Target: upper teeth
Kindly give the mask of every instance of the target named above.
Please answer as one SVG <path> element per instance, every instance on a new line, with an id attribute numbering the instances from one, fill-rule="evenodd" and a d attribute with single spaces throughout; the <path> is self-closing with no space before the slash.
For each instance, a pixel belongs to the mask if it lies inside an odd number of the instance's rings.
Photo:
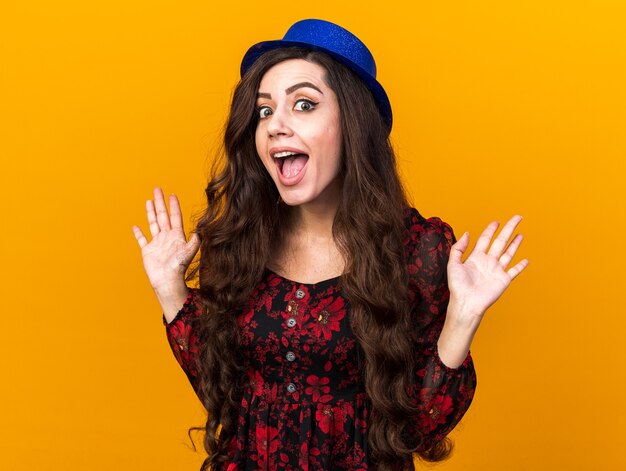
<path id="1" fill-rule="evenodd" d="M 281 158 L 293 155 L 297 155 L 298 154 L 296 152 L 286 151 L 283 152 L 279 152 L 274 154 L 273 157 L 276 158 Z"/>

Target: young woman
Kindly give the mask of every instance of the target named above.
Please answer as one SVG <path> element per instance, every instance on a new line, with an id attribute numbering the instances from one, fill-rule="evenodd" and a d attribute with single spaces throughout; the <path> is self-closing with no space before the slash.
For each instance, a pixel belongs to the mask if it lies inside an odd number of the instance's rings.
<path id="1" fill-rule="evenodd" d="M 375 77 L 375 62 L 364 44 L 345 29 L 322 20 L 304 20 L 293 25 L 282 40 L 260 43 L 250 48 L 242 63 L 242 77 L 234 94 L 224 138 L 225 164 L 217 168 L 206 190 L 207 208 L 187 242 L 176 195 L 169 195 L 169 214 L 160 188 L 146 206 L 152 241 L 148 241 L 137 226 L 132 227 L 141 248 L 145 269 L 161 305 L 170 346 L 207 411 L 205 446 L 208 456 L 201 470 L 247 470 L 266 469 L 311 470 L 413 469 L 413 453 L 432 461 L 444 459 L 451 450 L 446 436 L 468 410 L 477 381 L 468 348 L 485 312 L 527 264 L 526 259 L 508 268 L 523 236 L 511 237 L 521 217 L 513 217 L 494 240 L 498 222 L 490 223 L 465 261 L 460 260 L 470 241 L 466 233 L 457 242 L 450 226 L 437 218 L 426 219 L 406 202 L 389 139 L 392 116 L 386 93 Z M 199 289 L 186 286 L 198 274 Z M 189 267 L 199 249 L 199 262 Z"/>

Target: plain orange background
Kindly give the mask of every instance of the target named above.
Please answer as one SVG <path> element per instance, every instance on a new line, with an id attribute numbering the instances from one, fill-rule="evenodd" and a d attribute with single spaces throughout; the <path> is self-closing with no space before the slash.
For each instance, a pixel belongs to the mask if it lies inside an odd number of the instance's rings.
<path id="1" fill-rule="evenodd" d="M 222 7 L 208 1 L 7 2 L 0 7 L 1 305 L 0 470 L 197 470 L 203 456 L 190 450 L 186 428 L 204 423 L 203 411 L 167 346 L 158 304 L 147 281 L 131 226 L 138 223 L 148 234 L 144 206 L 156 185 L 179 196 L 189 231 L 192 215 L 202 209 L 208 164 L 219 137 L 243 52 L 255 41 L 280 38 L 292 22 L 307 17 L 325 18 L 349 28 L 367 43 L 377 59 L 380 79 L 392 100 L 395 122 L 392 137 L 398 151 L 400 168 L 415 205 L 426 216 L 437 215 L 452 225 L 458 237 L 467 229 L 473 242 L 486 223 L 523 214 L 521 256 L 531 260 L 528 268 L 486 317 L 472 347 L 479 383 L 473 406 L 452 436 L 457 446 L 452 459 L 434 468 L 441 470 L 625 470 L 624 318 L 626 106 L 626 10 L 622 1 L 406 2 L 319 1 L 306 3 L 237 1 Z"/>

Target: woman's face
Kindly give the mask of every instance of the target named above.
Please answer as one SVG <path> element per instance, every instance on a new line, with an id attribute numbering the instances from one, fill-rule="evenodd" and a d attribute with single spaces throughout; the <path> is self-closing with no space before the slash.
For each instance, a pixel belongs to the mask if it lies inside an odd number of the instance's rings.
<path id="1" fill-rule="evenodd" d="M 290 59 L 274 65 L 264 74 L 259 87 L 256 106 L 259 119 L 256 131 L 256 148 L 258 154 L 277 187 L 283 201 L 291 206 L 337 200 L 341 189 L 340 169 L 342 140 L 338 102 L 335 94 L 324 82 L 325 69 L 320 65 L 300 59 Z"/>

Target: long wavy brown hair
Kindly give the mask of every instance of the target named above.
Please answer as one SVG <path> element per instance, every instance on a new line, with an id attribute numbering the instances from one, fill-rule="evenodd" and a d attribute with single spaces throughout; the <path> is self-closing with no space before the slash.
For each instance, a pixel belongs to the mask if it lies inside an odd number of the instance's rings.
<path id="1" fill-rule="evenodd" d="M 395 157 L 389 138 L 389 131 L 381 116 L 371 93 L 362 81 L 348 69 L 325 54 L 301 48 L 284 48 L 265 53 L 255 62 L 236 87 L 224 135 L 223 148 L 213 166 L 211 179 L 206 189 L 207 208 L 199 218 L 195 231 L 201 239 L 200 255 L 187 273 L 187 282 L 198 276 L 204 314 L 196 319 L 201 347 L 198 368 L 200 376 L 199 395 L 208 413 L 203 443 L 208 455 L 200 470 L 219 469 L 229 458 L 229 446 L 235 435 L 242 397 L 247 380 L 236 320 L 262 276 L 272 256 L 291 229 L 290 207 L 279 202 L 279 192 L 256 152 L 255 133 L 258 120 L 255 105 L 260 81 L 267 70 L 281 61 L 298 58 L 320 64 L 326 71 L 325 81 L 336 94 L 339 106 L 343 140 L 342 169 L 343 184 L 341 200 L 333 222 L 333 236 L 346 262 L 340 284 L 352 307 L 351 326 L 363 353 L 362 366 L 365 388 L 373 406 L 368 425 L 369 462 L 378 470 L 413 469 L 412 456 L 422 443 L 422 436 L 409 431 L 418 409 L 407 393 L 413 380 L 416 353 L 408 334 L 412 329 L 407 297 L 408 279 L 404 249 L 405 226 L 402 218 L 408 205 L 397 171 Z M 428 461 L 439 461 L 449 455 L 451 446 L 447 439 L 418 455 Z"/>

